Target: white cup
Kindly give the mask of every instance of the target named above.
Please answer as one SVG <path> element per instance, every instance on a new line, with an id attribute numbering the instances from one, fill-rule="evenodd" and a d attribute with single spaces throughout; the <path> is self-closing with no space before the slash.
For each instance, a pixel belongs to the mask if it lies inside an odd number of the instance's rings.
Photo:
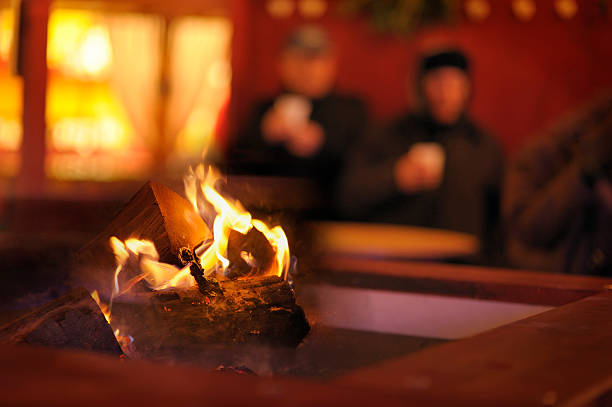
<path id="1" fill-rule="evenodd" d="M 443 148 L 439 143 L 429 142 L 425 142 L 421 143 L 415 143 L 411 148 L 409 153 L 414 160 L 424 167 L 429 174 L 441 175 L 444 168 L 445 160 L 445 152 Z"/>
<path id="2" fill-rule="evenodd" d="M 292 129 L 296 129 L 302 127 L 307 124 L 312 110 L 312 106 L 310 101 L 304 97 L 297 95 L 284 95 L 277 99 L 274 105 L 274 109 L 282 116 L 286 126 Z"/>

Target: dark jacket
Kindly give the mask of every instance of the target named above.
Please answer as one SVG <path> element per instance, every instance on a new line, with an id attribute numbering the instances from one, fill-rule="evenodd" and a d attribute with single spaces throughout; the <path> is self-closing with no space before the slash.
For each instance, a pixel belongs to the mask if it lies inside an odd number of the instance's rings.
<path id="1" fill-rule="evenodd" d="M 294 156 L 281 144 L 268 144 L 261 135 L 261 122 L 266 112 L 273 106 L 275 99 L 266 100 L 256 105 L 250 120 L 240 133 L 228 155 L 229 171 L 262 175 L 297 176 L 314 179 L 328 192 L 334 188 L 337 177 L 344 164 L 348 148 L 360 140 L 369 120 L 365 106 L 358 98 L 332 93 L 320 99 L 311 100 L 312 108 L 310 119 L 321 125 L 325 134 L 325 141 L 321 149 L 313 157 L 303 158 Z"/>
<path id="2" fill-rule="evenodd" d="M 469 119 L 463 118 L 453 126 L 439 125 L 426 115 L 407 114 L 394 123 L 383 135 L 372 134 L 354 153 L 342 179 L 337 202 L 343 212 L 353 219 L 404 224 L 447 229 L 470 233 L 486 240 L 491 225 L 495 224 L 498 212 L 499 190 L 503 170 L 502 154 L 497 142 L 482 131 Z M 442 183 L 437 190 L 407 195 L 395 188 L 394 167 L 398 159 L 408 151 L 416 142 L 438 142 L 444 148 L 446 157 Z"/>
<path id="3" fill-rule="evenodd" d="M 602 204 L 597 197 L 591 181 L 584 176 L 584 157 L 579 148 L 587 133 L 599 123 L 612 117 L 612 98 L 608 98 L 571 116 L 531 142 L 518 154 L 509 167 L 505 187 L 503 212 L 509 229 L 508 256 L 516 266 L 550 271 L 583 274 L 610 275 L 612 251 L 612 215 Z M 600 148 L 610 150 L 609 143 L 604 143 Z M 612 133 L 607 135 L 612 139 Z"/>

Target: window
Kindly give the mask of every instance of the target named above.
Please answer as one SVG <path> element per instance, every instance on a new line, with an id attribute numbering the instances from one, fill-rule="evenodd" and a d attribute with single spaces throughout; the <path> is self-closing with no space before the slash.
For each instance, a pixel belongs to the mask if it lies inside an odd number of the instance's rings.
<path id="1" fill-rule="evenodd" d="M 48 68 L 46 124 L 47 128 L 46 175 L 50 179 L 107 181 L 145 178 L 161 158 L 174 167 L 184 169 L 187 161 L 197 158 L 214 140 L 214 129 L 220 111 L 229 98 L 229 49 L 232 26 L 226 17 L 179 17 L 168 19 L 155 14 L 119 13 L 69 9 L 52 9 L 49 20 L 47 56 Z M 0 176 L 12 176 L 17 172 L 21 134 L 21 81 L 10 74 L 10 49 L 13 30 L 13 12 L 8 9 L 0 12 L 0 95 Z"/>

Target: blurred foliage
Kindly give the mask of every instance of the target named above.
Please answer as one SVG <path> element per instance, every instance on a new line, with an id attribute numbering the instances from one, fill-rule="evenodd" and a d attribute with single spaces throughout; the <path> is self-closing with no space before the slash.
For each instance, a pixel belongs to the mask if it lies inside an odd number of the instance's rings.
<path id="1" fill-rule="evenodd" d="M 422 26 L 439 23 L 452 22 L 456 18 L 459 0 L 342 0 L 339 4 L 340 12 L 346 15 L 360 15 L 368 17 L 375 28 L 380 31 L 401 34 L 410 34 Z"/>

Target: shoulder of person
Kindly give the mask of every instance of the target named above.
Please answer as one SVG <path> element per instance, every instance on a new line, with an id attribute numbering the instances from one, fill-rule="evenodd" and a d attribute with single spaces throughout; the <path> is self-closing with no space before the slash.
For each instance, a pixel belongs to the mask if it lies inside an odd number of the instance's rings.
<path id="1" fill-rule="evenodd" d="M 346 93 L 332 92 L 325 98 L 330 102 L 343 106 L 347 108 L 358 110 L 366 110 L 366 104 L 363 99 L 356 95 Z"/>
<path id="2" fill-rule="evenodd" d="M 465 121 L 465 125 L 469 134 L 480 144 L 484 147 L 487 148 L 501 151 L 501 146 L 499 140 L 494 136 L 492 132 L 485 128 L 475 122 L 472 118 L 468 117 Z"/>
<path id="3" fill-rule="evenodd" d="M 420 115 L 411 111 L 407 111 L 395 117 L 388 123 L 386 127 L 388 131 L 395 132 L 400 132 L 413 131 L 416 129 L 425 127 L 425 123 L 422 115 Z"/>
<path id="4" fill-rule="evenodd" d="M 515 164 L 520 165 L 526 163 L 538 164 L 544 162 L 551 162 L 556 161 L 567 152 L 571 150 L 574 145 L 588 126 L 604 117 L 612 115 L 612 94 L 608 91 L 570 111 L 548 124 L 542 129 L 530 135 L 513 160 Z"/>

